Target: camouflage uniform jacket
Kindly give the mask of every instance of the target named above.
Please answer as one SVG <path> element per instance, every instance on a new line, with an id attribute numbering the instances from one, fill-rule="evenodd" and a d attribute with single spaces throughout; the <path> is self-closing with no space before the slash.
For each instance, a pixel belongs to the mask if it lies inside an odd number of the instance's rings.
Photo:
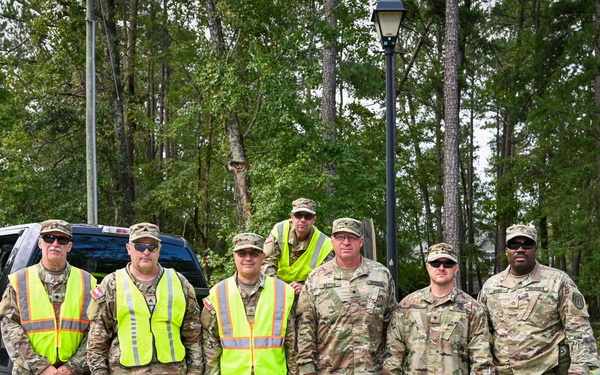
<path id="1" fill-rule="evenodd" d="M 120 353 L 116 304 L 116 273 L 114 272 L 105 277 L 101 284 L 104 294 L 91 303 L 89 314 L 91 318 L 90 333 L 87 349 L 87 359 L 92 374 L 131 374 L 136 375 L 153 374 L 164 375 L 199 374 L 203 374 L 204 366 L 202 353 L 201 338 L 200 311 L 193 287 L 182 274 L 177 273 L 183 287 L 186 298 L 186 311 L 180 331 L 182 342 L 186 350 L 186 360 L 178 363 L 159 363 L 154 352 L 152 362 L 148 365 L 137 367 L 125 367 L 120 364 Z M 159 274 L 152 286 L 145 286 L 131 275 L 129 263 L 126 268 L 127 272 L 147 300 L 155 299 L 156 286 L 164 270 L 159 264 Z M 142 338 L 138 339 L 153 340 L 153 337 Z"/>
<path id="2" fill-rule="evenodd" d="M 479 300 L 486 311 L 493 336 L 493 354 L 498 374 L 513 374 L 532 375 L 541 374 L 557 366 L 559 357 L 559 344 L 567 342 L 570 350 L 571 363 L 568 374 L 588 374 L 590 370 L 598 367 L 598 354 L 584 298 L 578 290 L 575 284 L 567 274 L 559 270 L 536 263 L 534 269 L 526 278 L 518 282 L 509 276 L 510 266 L 504 271 L 488 279 L 479 294 Z"/>
<path id="3" fill-rule="evenodd" d="M 298 352 L 297 361 L 300 374 L 337 374 L 341 375 L 358 374 L 377 374 L 381 373 L 382 355 L 385 345 L 385 336 L 387 327 L 397 303 L 395 297 L 395 287 L 390 272 L 381 264 L 363 257 L 361 263 L 349 280 L 344 278 L 344 273 L 335 259 L 313 270 L 306 281 L 297 306 L 298 322 Z"/>
<path id="4" fill-rule="evenodd" d="M 273 233 L 277 231 L 277 227 L 280 223 L 275 225 L 270 234 L 265 241 L 264 248 L 266 256 L 261 272 L 267 276 L 276 276 L 278 269 L 281 256 L 281 250 L 278 242 Z M 295 232 L 295 228 L 292 221 L 290 219 L 290 229 L 288 237 L 289 253 L 289 263 L 290 265 L 294 264 L 307 249 L 315 230 L 314 226 L 310 228 L 310 233 L 304 241 L 300 242 L 297 239 Z M 333 259 L 335 255 L 332 250 L 323 261 L 323 264 Z M 298 280 L 298 282 L 302 282 L 305 280 Z"/>
<path id="5" fill-rule="evenodd" d="M 51 365 L 45 357 L 38 354 L 34 349 L 20 324 L 20 316 L 16 292 L 12 285 L 8 282 L 0 307 L 0 315 L 3 340 L 10 357 L 14 364 L 13 374 L 38 374 Z M 56 279 L 46 270 L 40 262 L 36 265 L 40 279 L 44 282 L 47 290 L 52 290 L 48 297 L 53 304 L 63 302 L 66 292 L 67 281 L 72 267 L 68 263 L 60 276 Z M 87 330 L 78 350 L 64 365 L 72 372 L 76 374 L 84 373 L 87 369 L 85 354 L 87 335 Z"/>
<path id="6" fill-rule="evenodd" d="M 220 357 L 222 350 L 216 313 L 208 299 L 210 297 L 205 297 L 204 302 L 205 307 L 202 312 L 201 320 L 203 328 L 204 353 L 206 361 L 206 368 L 205 375 L 220 375 Z M 288 361 L 288 374 L 293 375 L 297 374 L 296 366 L 294 361 L 295 357 L 296 340 L 295 333 L 295 307 L 292 307 L 288 321 L 287 329 L 284 344 L 286 352 L 286 357 Z M 267 276 L 261 274 L 253 290 L 247 296 L 240 287 L 239 289 L 246 312 L 246 316 L 249 322 L 254 322 L 254 316 L 259 299 Z M 237 279 L 237 273 L 233 276 Z"/>
<path id="7" fill-rule="evenodd" d="M 448 374 L 459 375 L 495 375 L 490 345 L 491 335 L 488 329 L 487 320 L 481 305 L 469 295 L 457 288 L 446 297 L 437 301 L 428 286 L 407 296 L 401 301 L 392 318 L 387 334 L 386 351 L 382 374 L 427 374 L 444 375 Z"/>

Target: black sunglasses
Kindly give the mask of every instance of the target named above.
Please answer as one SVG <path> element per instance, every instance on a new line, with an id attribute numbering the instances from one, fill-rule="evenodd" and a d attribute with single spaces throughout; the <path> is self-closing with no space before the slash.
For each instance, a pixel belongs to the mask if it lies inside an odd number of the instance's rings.
<path id="1" fill-rule="evenodd" d="M 130 243 L 130 244 L 136 251 L 143 252 L 147 249 L 151 251 L 151 252 L 155 252 L 159 249 L 160 245 L 155 243 L 148 244 L 144 243 Z"/>
<path id="2" fill-rule="evenodd" d="M 65 245 L 69 243 L 70 241 L 70 237 L 64 236 L 57 236 L 49 234 L 45 234 L 41 236 L 41 237 L 43 241 L 50 244 L 54 243 L 56 239 L 60 245 Z"/>
<path id="3" fill-rule="evenodd" d="M 507 246 L 508 249 L 513 250 L 517 250 L 521 247 L 525 250 L 529 250 L 534 248 L 536 245 L 534 241 L 530 241 L 518 242 L 514 241 L 512 242 L 508 242 L 506 246 Z"/>
<path id="4" fill-rule="evenodd" d="M 300 220 L 304 217 L 307 220 L 311 220 L 317 215 L 309 213 L 295 212 L 293 215 L 295 218 Z"/>
<path id="5" fill-rule="evenodd" d="M 453 268 L 456 264 L 456 262 L 450 260 L 442 262 L 442 261 L 435 260 L 428 263 L 434 268 L 438 268 L 442 265 L 447 269 Z"/>

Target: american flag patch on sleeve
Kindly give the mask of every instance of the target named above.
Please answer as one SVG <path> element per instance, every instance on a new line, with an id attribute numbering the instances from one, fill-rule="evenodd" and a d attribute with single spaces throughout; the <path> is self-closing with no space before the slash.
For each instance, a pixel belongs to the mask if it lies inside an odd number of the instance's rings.
<path id="1" fill-rule="evenodd" d="M 209 310 L 213 310 L 214 308 L 212 304 L 208 298 L 209 297 L 207 297 L 203 299 L 203 303 L 205 307 Z"/>
<path id="2" fill-rule="evenodd" d="M 105 291 L 103 287 L 101 286 L 97 286 L 96 288 L 91 291 L 92 296 L 94 299 L 98 299 L 104 296 L 105 295 Z"/>

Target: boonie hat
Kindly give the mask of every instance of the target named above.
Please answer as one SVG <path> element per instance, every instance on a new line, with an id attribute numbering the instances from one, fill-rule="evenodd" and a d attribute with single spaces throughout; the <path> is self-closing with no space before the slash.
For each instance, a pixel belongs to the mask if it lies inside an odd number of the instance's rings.
<path id="1" fill-rule="evenodd" d="M 446 243 L 437 243 L 439 244 L 432 245 L 429 249 L 429 253 L 427 259 L 427 263 L 441 258 L 447 258 L 457 263 L 458 263 L 458 250 L 452 246 Z"/>
<path id="2" fill-rule="evenodd" d="M 236 235 L 233 239 L 233 252 L 237 251 L 252 248 L 250 249 L 255 249 L 263 251 L 264 238 L 258 234 L 252 233 L 243 233 Z"/>
<path id="3" fill-rule="evenodd" d="M 349 218 L 340 218 L 335 220 L 334 220 L 332 228 L 332 234 L 335 234 L 339 232 L 347 232 L 355 234 L 359 236 L 359 237 L 363 237 L 363 226 L 361 222 L 355 219 Z"/>
<path id="4" fill-rule="evenodd" d="M 507 242 L 516 237 L 526 237 L 533 240 L 535 242 L 537 242 L 537 233 L 535 228 L 529 226 L 517 224 L 518 225 L 513 225 L 506 229 L 506 242 Z"/>
<path id="5" fill-rule="evenodd" d="M 160 231 L 158 226 L 154 224 L 150 223 L 139 223 L 133 225 L 130 227 L 129 240 L 130 242 L 134 242 L 140 239 L 145 238 L 150 238 L 160 242 Z"/>
<path id="6" fill-rule="evenodd" d="M 306 212 L 310 213 L 314 215 L 316 214 L 316 204 L 313 200 L 306 198 L 298 198 L 292 202 L 292 214 L 298 212 Z"/>
<path id="7" fill-rule="evenodd" d="M 64 234 L 68 236 L 68 237 L 72 237 L 72 225 L 64 220 L 59 220 L 51 219 L 42 222 L 41 227 L 40 234 L 44 234 L 52 232 L 59 232 Z"/>

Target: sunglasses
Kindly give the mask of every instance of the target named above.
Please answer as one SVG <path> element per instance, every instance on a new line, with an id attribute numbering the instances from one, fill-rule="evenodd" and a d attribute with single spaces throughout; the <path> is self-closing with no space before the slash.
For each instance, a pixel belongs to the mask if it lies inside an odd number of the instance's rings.
<path id="1" fill-rule="evenodd" d="M 452 261 L 451 260 L 442 262 L 442 261 L 435 260 L 428 263 L 435 268 L 439 268 L 442 264 L 446 270 L 454 267 L 456 264 L 456 262 Z"/>
<path id="2" fill-rule="evenodd" d="M 307 213 L 297 212 L 292 215 L 297 219 L 300 220 L 304 217 L 307 220 L 311 220 L 317 215 L 309 213 Z"/>
<path id="3" fill-rule="evenodd" d="M 331 236 L 337 241 L 344 242 L 346 239 L 347 238 L 349 242 L 353 243 L 358 241 L 360 238 L 360 237 L 353 235 L 349 235 L 338 234 Z"/>
<path id="4" fill-rule="evenodd" d="M 525 250 L 529 250 L 534 248 L 536 245 L 534 241 L 530 241 L 518 242 L 514 241 L 516 242 L 510 242 L 506 245 L 508 249 L 513 250 L 517 250 L 521 247 Z"/>
<path id="5" fill-rule="evenodd" d="M 152 252 L 155 252 L 159 250 L 160 244 L 153 243 L 149 244 L 143 243 L 130 243 L 130 244 L 136 251 L 143 252 L 147 249 Z"/>
<path id="6" fill-rule="evenodd" d="M 245 258 L 249 255 L 253 258 L 257 258 L 264 252 L 256 250 L 251 250 L 253 251 L 236 251 L 235 254 L 241 258 Z"/>
<path id="7" fill-rule="evenodd" d="M 45 242 L 50 244 L 54 243 L 56 239 L 60 245 L 65 245 L 69 243 L 70 242 L 70 238 L 66 236 L 57 236 L 49 234 L 45 234 L 41 236 L 41 239 Z"/>

